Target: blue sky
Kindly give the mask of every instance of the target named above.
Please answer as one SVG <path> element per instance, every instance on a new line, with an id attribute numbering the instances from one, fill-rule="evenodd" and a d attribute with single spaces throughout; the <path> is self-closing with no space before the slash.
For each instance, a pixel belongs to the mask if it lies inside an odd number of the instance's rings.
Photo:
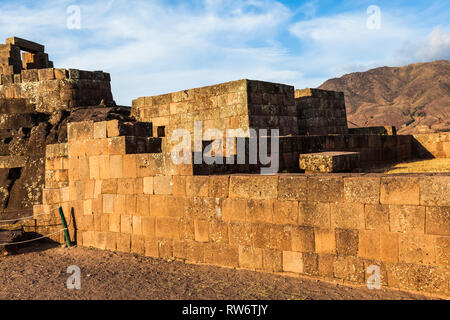
<path id="1" fill-rule="evenodd" d="M 116 102 L 128 106 L 134 98 L 164 93 L 245 78 L 290 84 L 298 88 L 318 86 L 327 79 L 380 66 L 395 66 L 440 59 L 450 59 L 450 6 L 448 1 L 346 1 L 312 0 L 308 1 L 232 0 L 151 1 L 99 0 L 42 0 L 38 1 L 0 0 L 0 37 L 18 36 L 44 44 L 56 67 L 106 71 L 111 73 L 113 91 Z M 70 5 L 80 9 L 80 29 L 67 28 L 75 21 Z M 368 13 L 367 8 L 374 5 L 380 9 L 380 20 L 374 20 L 373 11 Z M 368 27 L 368 21 L 380 21 L 379 28 Z"/>

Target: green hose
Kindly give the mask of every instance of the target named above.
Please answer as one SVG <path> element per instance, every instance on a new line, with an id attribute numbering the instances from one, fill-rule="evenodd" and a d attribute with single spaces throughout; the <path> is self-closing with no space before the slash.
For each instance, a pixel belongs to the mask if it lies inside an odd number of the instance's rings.
<path id="1" fill-rule="evenodd" d="M 64 229 L 65 240 L 67 245 L 67 247 L 71 247 L 71 245 L 70 238 L 66 221 L 63 211 L 62 207 L 61 206 L 58 208 L 62 223 L 62 225 Z"/>

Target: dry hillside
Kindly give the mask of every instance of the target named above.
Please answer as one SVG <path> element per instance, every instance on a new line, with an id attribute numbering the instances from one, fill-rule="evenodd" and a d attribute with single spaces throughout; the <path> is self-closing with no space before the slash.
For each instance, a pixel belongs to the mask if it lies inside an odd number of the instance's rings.
<path id="1" fill-rule="evenodd" d="M 348 117 L 350 126 L 396 125 L 400 133 L 409 133 L 450 131 L 450 61 L 442 60 L 427 63 L 418 63 L 400 67 L 382 67 L 363 72 L 351 73 L 338 78 L 330 79 L 319 87 L 321 89 L 341 91 L 345 93 Z"/>

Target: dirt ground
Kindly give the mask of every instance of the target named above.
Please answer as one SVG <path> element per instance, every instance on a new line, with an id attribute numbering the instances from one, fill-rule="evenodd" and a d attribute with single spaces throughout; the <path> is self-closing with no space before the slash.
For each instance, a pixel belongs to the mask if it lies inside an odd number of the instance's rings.
<path id="1" fill-rule="evenodd" d="M 20 250 L 17 254 L 0 257 L 0 300 L 17 299 L 83 299 L 94 300 L 98 299 L 153 300 L 274 300 L 365 299 L 426 299 L 422 296 L 393 290 L 369 290 L 365 288 L 344 286 L 311 279 L 288 277 L 249 271 L 187 264 L 177 261 L 172 262 L 127 254 L 83 248 L 64 248 L 49 244 L 36 243 Z M 67 268 L 73 264 L 81 268 L 81 290 L 68 290 L 65 285 L 68 278 Z"/>

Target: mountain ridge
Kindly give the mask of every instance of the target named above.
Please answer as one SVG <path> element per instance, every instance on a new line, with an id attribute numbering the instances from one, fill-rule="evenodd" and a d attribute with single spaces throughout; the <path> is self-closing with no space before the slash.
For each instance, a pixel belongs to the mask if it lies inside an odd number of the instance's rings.
<path id="1" fill-rule="evenodd" d="M 401 67 L 391 67 L 385 66 L 376 68 L 363 72 L 350 73 L 338 78 L 328 79 L 318 89 L 341 91 L 345 93 L 347 112 L 350 127 L 361 127 L 370 126 L 393 125 L 397 127 L 399 133 L 405 134 L 431 132 L 450 131 L 450 60 L 437 60 L 432 62 L 422 62 L 411 64 Z"/>

